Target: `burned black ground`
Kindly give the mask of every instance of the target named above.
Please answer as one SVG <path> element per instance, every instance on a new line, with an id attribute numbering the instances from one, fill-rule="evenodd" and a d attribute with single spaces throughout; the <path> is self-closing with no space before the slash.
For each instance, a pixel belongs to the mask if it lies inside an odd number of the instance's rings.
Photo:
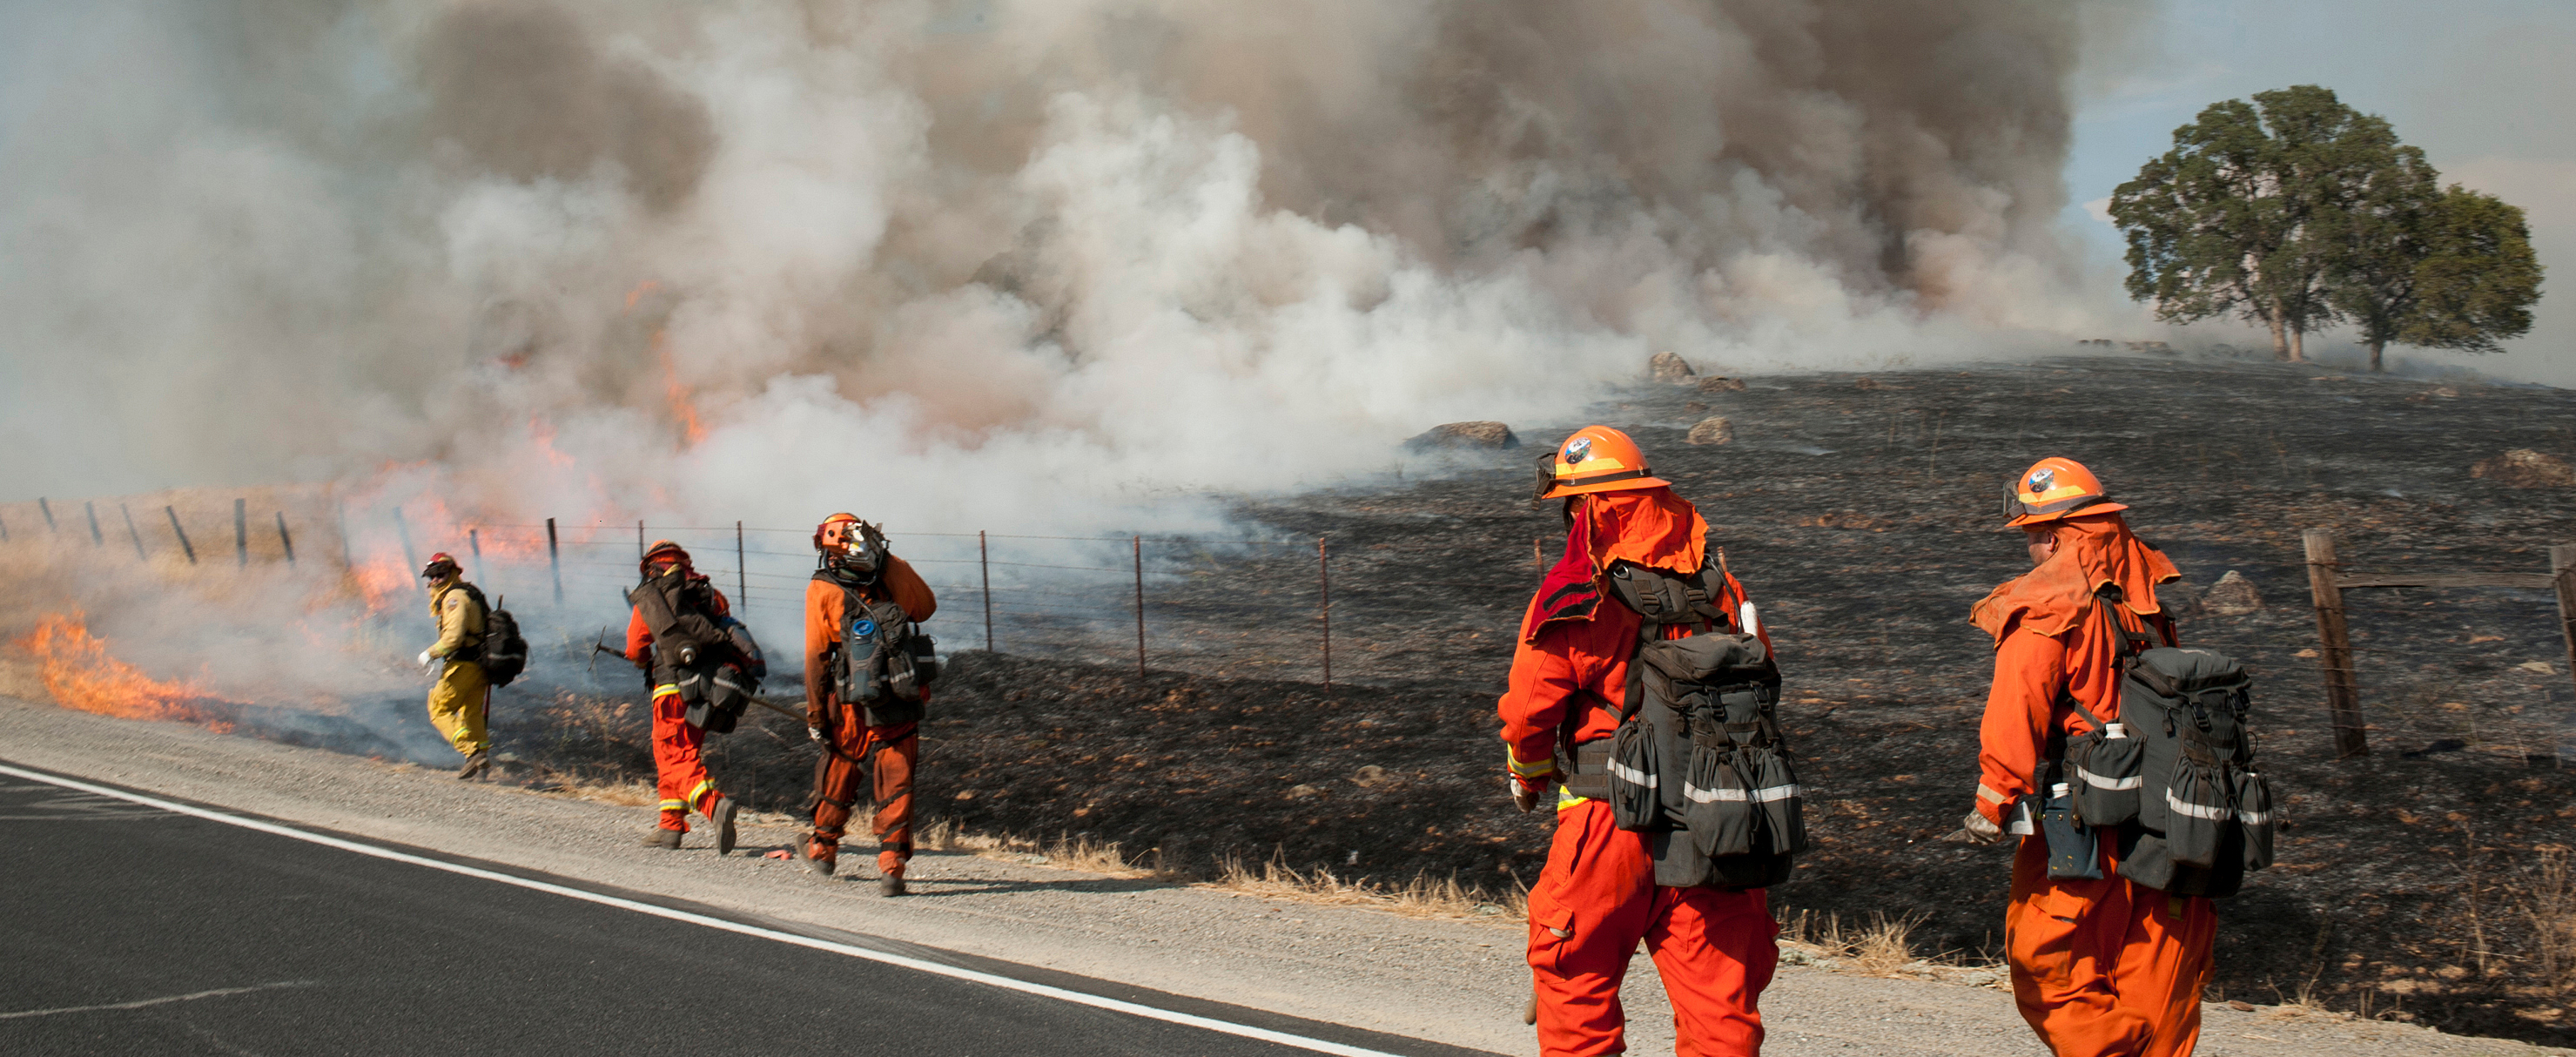
<path id="1" fill-rule="evenodd" d="M 1999 953 L 2006 854 L 1938 841 L 1968 807 L 1991 645 L 1964 621 L 1968 604 L 2024 567 L 2019 536 L 1998 532 L 2001 483 L 2041 455 L 2068 454 L 2095 468 L 2187 578 L 2170 595 L 2188 642 L 2234 652 L 2257 672 L 2262 757 L 2286 801 L 2281 863 L 2224 904 L 2215 997 L 2300 998 L 2477 1033 L 2571 1043 L 2576 900 L 2544 878 L 2544 859 L 2576 837 L 2568 660 L 2548 593 L 2511 590 L 2357 592 L 2350 597 L 2372 753 L 2335 761 L 2315 661 L 2299 530 L 2336 529 L 2348 567 L 2376 571 L 2546 571 L 2548 545 L 2576 540 L 2576 488 L 2517 489 L 2469 476 L 2472 464 L 2514 448 L 2576 456 L 2576 393 L 2356 375 L 2304 365 L 2103 357 L 2021 364 L 1754 379 L 1743 392 L 1641 387 L 1593 413 L 1631 432 L 1700 509 L 1774 629 L 1790 684 L 1785 718 L 1804 765 L 1815 850 L 1773 900 L 1783 913 L 1922 915 L 1918 938 L 1957 954 Z M 1235 855 L 1399 882 L 1423 872 L 1498 889 L 1537 875 L 1550 825 L 1505 803 L 1493 712 L 1522 603 L 1560 539 L 1554 512 L 1527 504 L 1528 449 L 1397 459 L 1406 478 L 1242 505 L 1268 536 L 1330 541 L 1335 687 L 1321 686 L 1318 570 L 1311 550 L 1157 547 L 1149 558 L 1152 673 L 1120 665 L 1119 598 L 1104 593 L 1095 627 L 1055 627 L 1047 655 L 960 653 L 924 732 L 923 810 L 983 830 L 1091 834 L 1188 874 Z M 502 727 L 507 747 L 560 769 L 649 775 L 638 707 L 619 717 L 581 695 Z M 766 806 L 801 800 L 812 758 L 793 722 L 778 718 L 721 742 L 719 776 Z M 2230 569 L 2253 581 L 2270 606 L 2239 617 L 2199 612 L 2191 600 Z M 1692 448 L 1683 434 L 1706 414 L 1733 419 L 1734 444 Z M 1513 424 L 1540 445 L 1582 423 Z"/>

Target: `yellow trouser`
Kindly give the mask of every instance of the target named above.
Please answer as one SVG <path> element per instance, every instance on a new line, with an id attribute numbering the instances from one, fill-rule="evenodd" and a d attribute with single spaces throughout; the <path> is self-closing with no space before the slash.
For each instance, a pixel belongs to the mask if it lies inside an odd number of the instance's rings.
<path id="1" fill-rule="evenodd" d="M 489 687 L 479 663 L 447 661 L 428 697 L 428 712 L 433 724 L 461 754 L 470 755 L 488 749 L 489 741 L 486 729 Z"/>

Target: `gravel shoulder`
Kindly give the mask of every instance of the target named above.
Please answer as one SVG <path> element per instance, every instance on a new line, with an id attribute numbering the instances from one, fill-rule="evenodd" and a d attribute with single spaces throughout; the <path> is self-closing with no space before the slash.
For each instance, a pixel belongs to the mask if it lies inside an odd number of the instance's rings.
<path id="1" fill-rule="evenodd" d="M 651 813 L 498 784 L 459 783 L 443 772 L 211 732 L 194 726 L 118 720 L 0 696 L 0 759 L 351 834 L 701 903 L 794 925 L 841 930 L 1470 1048 L 1515 1054 L 1534 1048 L 1518 1014 L 1527 989 L 1516 925 L 1421 918 L 1069 870 L 963 853 L 926 854 L 915 861 L 915 897 L 885 901 L 865 876 L 818 882 L 792 862 L 756 857 L 789 841 L 797 829 L 773 815 L 743 831 L 744 850 L 720 859 L 699 833 L 677 854 L 638 845 Z M 1878 1053 L 2001 1056 L 2042 1053 L 2000 989 L 1921 980 L 1876 978 L 1787 964 L 1764 1000 L 1772 1054 Z M 2217 1003 L 2208 1008 L 2201 1054 L 2567 1054 L 2522 1043 L 2447 1036 L 2419 1027 L 2257 1006 L 2245 1012 Z M 1670 1020 L 1649 960 L 1639 957 L 1627 985 L 1632 1052 L 1670 1052 Z"/>

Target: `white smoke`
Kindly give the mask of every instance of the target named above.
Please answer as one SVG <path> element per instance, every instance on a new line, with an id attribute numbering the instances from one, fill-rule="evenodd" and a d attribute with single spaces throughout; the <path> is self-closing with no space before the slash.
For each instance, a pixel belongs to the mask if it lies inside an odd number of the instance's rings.
<path id="1" fill-rule="evenodd" d="M 1839 5 L 1791 0 L 1256 5 L 1181 2 L 647 4 L 528 0 L 418 5 L 119 4 L 85 16 L 19 10 L 22 71 L 5 89 L 0 335 L 14 387 L 8 441 L 35 454 L 26 491 L 93 492 L 171 483 L 365 476 L 389 461 L 447 466 L 464 504 L 536 515 L 701 515 L 795 524 L 844 505 L 917 528 L 1128 524 L 1180 494 L 1293 487 L 1383 466 L 1390 443 L 1443 420 L 1557 415 L 1666 347 L 1711 367 L 1812 366 L 1997 351 L 2092 319 L 2053 230 L 2079 19 L 2056 3 L 1975 0 Z M 576 471 L 530 446 L 542 434 Z"/>

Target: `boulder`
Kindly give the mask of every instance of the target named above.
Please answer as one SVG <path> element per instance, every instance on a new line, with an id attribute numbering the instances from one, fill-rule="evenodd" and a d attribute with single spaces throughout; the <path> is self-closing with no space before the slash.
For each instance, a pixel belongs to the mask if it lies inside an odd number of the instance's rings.
<path id="1" fill-rule="evenodd" d="M 2505 486 L 2519 488 L 2560 487 L 2576 484 L 2576 473 L 2566 461 L 2531 449 L 2515 449 L 2495 458 L 2479 462 L 2472 469 L 2471 477 L 2490 479 Z"/>
<path id="2" fill-rule="evenodd" d="M 1697 387 L 1701 392 L 1742 391 L 1747 387 L 1741 379 L 1724 376 L 1709 376 L 1700 378 L 1697 382 Z"/>
<path id="3" fill-rule="evenodd" d="M 1686 442 L 1693 445 L 1723 445 L 1731 443 L 1734 438 L 1734 431 L 1730 421 L 1722 416 L 1711 416 L 1692 426 L 1686 437 Z"/>
<path id="4" fill-rule="evenodd" d="M 1468 421 L 1440 425 L 1407 441 L 1406 447 L 1417 449 L 1452 447 L 1507 449 L 1517 447 L 1520 442 L 1505 423 L 1493 421 Z"/>
<path id="5" fill-rule="evenodd" d="M 2203 612 L 2223 616 L 2239 616 L 2253 613 L 2264 609 L 2264 602 L 2253 584 L 2239 572 L 2230 569 L 2206 592 L 2198 598 L 2198 609 Z"/>
<path id="6" fill-rule="evenodd" d="M 1655 354 L 1650 360 L 1649 369 L 1651 380 L 1657 383 L 1670 384 L 1688 384 L 1695 373 L 1688 363 L 1676 354 L 1669 351 L 1663 351 Z"/>

